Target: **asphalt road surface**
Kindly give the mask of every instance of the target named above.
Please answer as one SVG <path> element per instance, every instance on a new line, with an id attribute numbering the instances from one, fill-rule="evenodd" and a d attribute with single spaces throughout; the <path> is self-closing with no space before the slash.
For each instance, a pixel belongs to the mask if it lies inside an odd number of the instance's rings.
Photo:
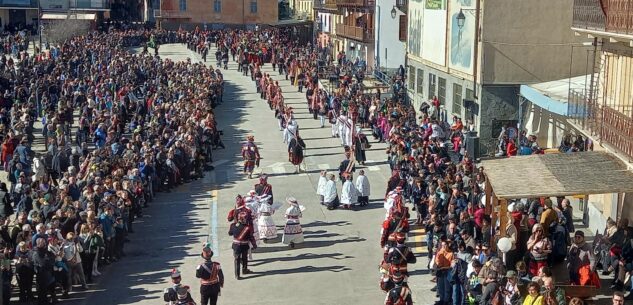
<path id="1" fill-rule="evenodd" d="M 307 145 L 305 164 L 307 172 L 294 174 L 294 167 L 287 161 L 287 150 L 273 114 L 264 101 L 260 99 L 250 78 L 242 76 L 235 63 L 229 63 L 229 70 L 224 70 L 226 86 L 224 103 L 215 109 L 227 149 L 214 151 L 215 170 L 207 173 L 205 178 L 182 186 L 171 193 L 160 193 L 135 226 L 135 231 L 125 248 L 126 256 L 118 262 L 100 269 L 104 273 L 88 291 L 72 294 L 68 304 L 162 304 L 162 290 L 170 285 L 170 269 L 180 268 L 184 284 L 190 285 L 195 301 L 200 302 L 198 281 L 195 277 L 195 267 L 202 261 L 200 255 L 202 244 L 209 240 L 215 251 L 214 259 L 222 264 L 225 276 L 225 283 L 218 304 L 311 304 L 383 304 L 385 295 L 379 288 L 378 266 L 383 255 L 379 243 L 380 226 L 385 214 L 382 202 L 389 173 L 384 144 L 373 143 L 368 155 L 365 170 L 371 184 L 370 205 L 355 211 L 341 210 L 329 211 L 319 204 L 315 191 L 320 170 L 335 170 L 344 158 L 340 140 L 331 137 L 329 123 L 322 129 L 308 112 L 304 93 L 300 93 L 268 65 L 263 68 L 280 81 L 287 103 L 294 107 L 301 134 Z M 237 281 L 233 274 L 233 259 L 226 215 L 233 206 L 236 194 L 246 194 L 257 181 L 257 174 L 251 180 L 241 173 L 241 146 L 247 134 L 253 134 L 262 156 L 261 167 L 255 171 L 268 173 L 276 201 L 285 201 L 286 196 L 294 196 L 306 209 L 301 220 L 306 242 L 291 250 L 279 240 L 261 245 L 254 253 L 249 268 L 254 272 Z M 432 286 L 426 267 L 427 263 L 422 231 L 415 229 L 408 241 L 418 257 L 418 263 L 411 267 L 410 284 L 417 304 L 433 304 L 435 297 L 429 290 Z M 179 44 L 161 45 L 160 56 L 174 60 L 192 59 L 200 62 L 200 57 Z M 283 210 L 274 215 L 275 222 L 283 233 Z"/>

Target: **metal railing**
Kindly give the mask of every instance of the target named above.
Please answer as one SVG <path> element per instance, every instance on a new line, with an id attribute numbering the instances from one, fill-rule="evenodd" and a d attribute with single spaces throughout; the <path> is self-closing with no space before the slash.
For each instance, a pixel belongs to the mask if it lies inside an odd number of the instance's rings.
<path id="1" fill-rule="evenodd" d="M 372 28 L 365 29 L 361 27 L 354 26 L 342 24 L 336 24 L 336 35 L 356 40 L 362 42 L 370 42 L 374 41 L 374 32 Z"/>
<path id="2" fill-rule="evenodd" d="M 574 0 L 572 27 L 582 29 L 612 33 L 616 34 L 633 35 L 633 1 L 627 0 Z"/>
<path id="3" fill-rule="evenodd" d="M 172 10 L 165 10 L 155 9 L 154 12 L 154 17 L 157 18 L 163 18 L 167 19 L 172 18 L 182 18 L 182 19 L 186 18 L 190 18 L 190 16 L 186 11 Z"/>
<path id="4" fill-rule="evenodd" d="M 338 0 L 336 1 L 338 6 L 347 7 L 362 7 L 374 9 L 376 2 L 375 0 Z"/>

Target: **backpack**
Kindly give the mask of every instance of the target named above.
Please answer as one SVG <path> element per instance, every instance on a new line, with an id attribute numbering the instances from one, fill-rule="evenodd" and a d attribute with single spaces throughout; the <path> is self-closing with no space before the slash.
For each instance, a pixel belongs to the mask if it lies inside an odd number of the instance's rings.
<path id="1" fill-rule="evenodd" d="M 504 298 L 503 294 L 501 290 L 501 286 L 499 285 L 498 284 L 497 288 L 493 294 L 493 296 L 489 303 L 492 305 L 504 305 Z"/>

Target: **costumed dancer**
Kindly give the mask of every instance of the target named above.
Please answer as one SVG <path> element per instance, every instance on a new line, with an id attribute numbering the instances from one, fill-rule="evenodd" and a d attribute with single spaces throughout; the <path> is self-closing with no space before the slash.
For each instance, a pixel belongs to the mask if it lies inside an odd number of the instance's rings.
<path id="1" fill-rule="evenodd" d="M 298 124 L 294 118 L 294 115 L 291 114 L 288 118 L 285 128 L 283 132 L 283 143 L 285 143 L 289 144 L 290 140 L 296 137 L 298 133 L 299 128 Z"/>
<path id="2" fill-rule="evenodd" d="M 340 197 L 341 203 L 345 209 L 351 209 L 353 205 L 357 204 L 358 197 L 356 188 L 353 182 L 353 177 L 350 173 L 344 177 L 345 181 L 343 184 L 341 198 Z"/>
<path id="3" fill-rule="evenodd" d="M 339 179 L 340 177 L 342 184 L 346 181 L 345 177 L 352 174 L 355 170 L 355 163 L 353 159 L 351 158 L 352 156 L 351 150 L 350 148 L 346 146 L 345 149 L 345 159 L 340 163 L 339 168 Z"/>
<path id="4" fill-rule="evenodd" d="M 227 218 L 228 221 L 234 223 L 238 221 L 237 216 L 243 213 L 244 214 L 246 215 L 246 220 L 248 225 L 252 226 L 252 219 L 253 217 L 252 212 L 247 206 L 246 208 L 245 202 L 242 196 L 241 195 L 237 195 L 235 201 L 235 208 L 229 211 Z"/>
<path id="5" fill-rule="evenodd" d="M 366 160 L 366 155 L 365 151 L 371 147 L 367 138 L 362 132 L 362 130 L 360 127 L 356 127 L 356 132 L 353 141 L 354 147 L 354 151 L 355 159 L 359 164 L 364 165 Z"/>
<path id="6" fill-rule="evenodd" d="M 288 152 L 289 156 L 289 160 L 296 168 L 295 173 L 299 173 L 301 170 L 301 164 L 304 158 L 304 150 L 306 147 L 304 140 L 300 137 L 298 131 L 297 131 L 294 138 L 292 138 L 289 142 Z"/>
<path id="7" fill-rule="evenodd" d="M 248 255 L 252 244 L 252 248 L 254 251 L 257 247 L 254 239 L 252 227 L 250 227 L 247 220 L 248 214 L 245 212 L 240 212 L 237 216 L 237 223 L 232 223 L 229 229 L 229 235 L 233 237 L 233 241 L 232 246 L 234 254 L 234 266 L 235 276 L 237 280 L 241 280 L 240 269 L 242 274 L 248 274 L 252 272 L 248 268 Z"/>
<path id="8" fill-rule="evenodd" d="M 384 251 L 384 258 L 386 262 L 388 251 L 391 247 L 395 247 L 397 245 L 396 238 L 396 233 L 401 233 L 405 234 L 409 232 L 408 218 L 399 211 L 394 208 L 390 211 L 389 218 L 383 222 L 380 244 Z"/>
<path id="9" fill-rule="evenodd" d="M 414 254 L 411 250 L 405 243 L 406 239 L 406 235 L 401 232 L 394 233 L 396 245 L 393 247 L 389 248 L 387 255 L 386 261 L 390 267 L 390 273 L 399 272 L 405 276 L 404 282 L 406 282 L 409 275 L 408 270 L 408 264 L 414 264 L 417 260 Z"/>
<path id="10" fill-rule="evenodd" d="M 270 196 L 269 200 L 268 198 L 268 203 L 271 204 L 273 203 L 273 192 L 272 185 L 268 184 L 267 182 L 267 178 L 268 178 L 266 174 L 262 174 L 259 179 L 259 183 L 254 186 L 254 189 L 256 193 L 256 195 L 261 197 L 264 196 Z"/>
<path id="11" fill-rule="evenodd" d="M 364 169 L 359 171 L 359 176 L 357 177 L 355 185 L 358 192 L 358 202 L 360 206 L 365 206 L 369 203 L 370 189 L 370 184 L 368 179 L 365 175 Z"/>
<path id="12" fill-rule="evenodd" d="M 272 216 L 278 207 L 270 204 L 269 203 L 270 196 L 262 196 L 257 198 L 260 202 L 259 209 L 259 213 L 258 226 L 259 238 L 265 242 L 270 239 L 277 239 L 277 229 Z"/>
<path id="13" fill-rule="evenodd" d="M 292 248 L 294 248 L 296 243 L 304 243 L 304 238 L 301 225 L 299 220 L 302 216 L 302 212 L 305 208 L 299 205 L 296 199 L 292 197 L 286 199 L 290 206 L 286 211 L 285 216 L 287 220 L 284 229 L 284 233 L 282 238 L 282 242 L 288 245 Z"/>
<path id="14" fill-rule="evenodd" d="M 391 276 L 391 281 L 393 282 L 394 286 L 388 293 L 385 300 L 385 305 L 413 305 L 413 303 L 410 289 L 404 281 L 404 276 L 401 274 L 395 274 Z"/>
<path id="15" fill-rule="evenodd" d="M 244 165 L 243 172 L 248 174 L 248 179 L 252 178 L 252 174 L 255 166 L 259 166 L 259 162 L 261 158 L 257 147 L 254 141 L 254 136 L 250 135 L 247 138 L 247 143 L 243 145 L 242 150 L 242 156 L 244 160 Z"/>
<path id="16" fill-rule="evenodd" d="M 185 299 L 190 300 L 188 301 L 193 301 L 189 291 L 189 287 L 182 284 L 181 281 L 181 275 L 178 269 L 173 269 L 171 273 L 171 279 L 173 284 L 172 287 L 166 288 L 164 290 L 163 297 L 165 302 L 169 305 L 179 304 L 178 301 L 179 301 L 178 290 L 184 287 L 185 293 Z"/>
<path id="17" fill-rule="evenodd" d="M 352 144 L 352 128 L 353 126 L 351 120 L 347 117 L 346 112 L 342 112 L 340 116 L 339 116 L 337 120 L 338 134 L 341 140 L 341 145 L 344 146 L 351 146 Z"/>
<path id="18" fill-rule="evenodd" d="M 327 171 L 321 171 L 320 174 L 318 183 L 317 188 L 317 192 L 316 192 L 319 197 L 320 203 L 322 205 L 324 205 L 324 200 L 325 188 L 328 181 L 326 177 L 327 175 Z"/>
<path id="19" fill-rule="evenodd" d="M 219 294 L 220 296 L 220 291 L 224 284 L 224 276 L 219 262 L 213 262 L 211 259 L 213 255 L 213 252 L 209 243 L 206 243 L 203 247 L 201 256 L 205 261 L 199 265 L 196 270 L 196 277 L 200 279 L 201 305 L 216 305 Z"/>
<path id="20" fill-rule="evenodd" d="M 337 118 L 338 116 L 336 113 L 335 109 L 330 109 L 328 112 L 328 118 L 329 122 L 331 125 L 331 132 L 332 138 L 340 137 L 339 136 L 339 123 Z"/>

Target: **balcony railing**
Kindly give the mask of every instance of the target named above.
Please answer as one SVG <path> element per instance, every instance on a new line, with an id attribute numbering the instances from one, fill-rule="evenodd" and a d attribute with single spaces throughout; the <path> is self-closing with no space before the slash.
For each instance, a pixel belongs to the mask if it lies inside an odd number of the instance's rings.
<path id="1" fill-rule="evenodd" d="M 375 7 L 376 1 L 374 0 L 337 0 L 337 5 L 341 7 L 358 7 L 369 8 L 373 9 Z"/>
<path id="2" fill-rule="evenodd" d="M 630 35 L 633 35 L 633 1 L 627 0 L 602 0 L 607 2 L 606 27 L 607 32 Z"/>
<path id="3" fill-rule="evenodd" d="M 110 2 L 106 0 L 70 0 L 69 3 L 71 8 L 76 9 L 109 9 L 110 7 Z"/>
<path id="4" fill-rule="evenodd" d="M 403 12 L 406 13 L 408 12 L 408 0 L 396 0 L 396 7 Z"/>
<path id="5" fill-rule="evenodd" d="M 572 25 L 574 28 L 619 34 L 629 35 L 633 35 L 633 1 L 627 0 L 574 0 L 573 15 L 573 20 Z"/>
<path id="6" fill-rule="evenodd" d="M 374 34 L 373 29 L 370 28 L 366 30 L 361 27 L 353 26 L 342 24 L 336 24 L 336 35 L 355 40 L 361 42 L 370 42 L 374 41 Z"/>
<path id="7" fill-rule="evenodd" d="M 337 0 L 315 0 L 314 5 L 314 9 L 321 10 L 337 10 L 338 8 L 337 4 Z"/>
<path id="8" fill-rule="evenodd" d="M 570 93 L 568 107 L 569 118 L 592 136 L 596 138 L 601 142 L 610 146 L 626 156 L 629 160 L 633 160 L 633 117 L 628 116 L 624 113 L 609 106 L 605 106 L 598 103 L 594 100 L 590 100 L 584 92 L 572 91 Z M 633 109 L 621 109 L 630 114 L 633 113 Z"/>
<path id="9" fill-rule="evenodd" d="M 156 18 L 171 19 L 186 19 L 190 18 L 190 16 L 186 11 L 172 10 L 165 10 L 155 9 L 154 12 L 154 17 Z"/>
<path id="10" fill-rule="evenodd" d="M 38 6 L 38 1 L 36 0 L 24 0 L 20 1 L 10 0 L 0 0 L 0 7 L 22 8 L 37 8 Z"/>
<path id="11" fill-rule="evenodd" d="M 600 0 L 574 0 L 573 13 L 573 17 L 572 26 L 575 28 L 600 31 L 605 31 L 605 23 L 606 19 L 603 11 L 601 5 Z"/>

